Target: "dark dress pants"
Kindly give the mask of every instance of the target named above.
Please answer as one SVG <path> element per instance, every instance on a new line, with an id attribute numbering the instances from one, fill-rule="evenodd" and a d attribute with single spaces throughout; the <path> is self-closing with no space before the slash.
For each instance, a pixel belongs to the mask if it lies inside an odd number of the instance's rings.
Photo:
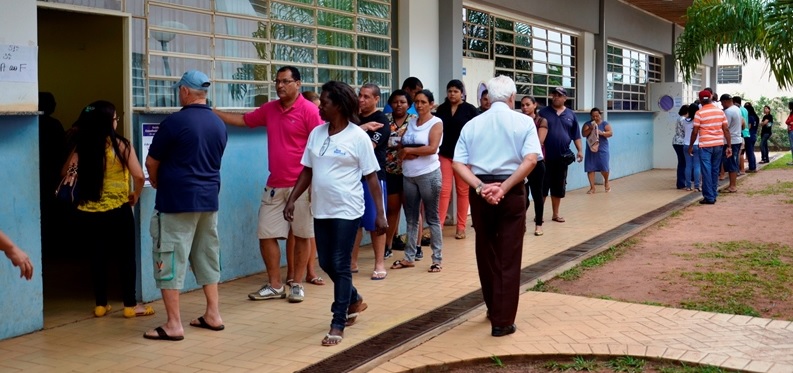
<path id="1" fill-rule="evenodd" d="M 674 149 L 677 157 L 677 171 L 676 188 L 681 189 L 685 188 L 685 181 L 686 177 L 685 172 L 685 167 L 686 163 L 685 154 L 687 155 L 688 147 L 684 145 L 673 144 Z"/>
<path id="2" fill-rule="evenodd" d="M 525 229 L 526 204 L 527 200 L 525 187 L 521 184 L 512 188 L 497 205 L 492 205 L 477 194 L 473 187 L 470 192 L 471 214 L 476 233 L 475 248 L 477 265 L 484 299 L 488 309 L 492 327 L 505 327 L 514 324 L 518 308 L 522 252 Z"/>

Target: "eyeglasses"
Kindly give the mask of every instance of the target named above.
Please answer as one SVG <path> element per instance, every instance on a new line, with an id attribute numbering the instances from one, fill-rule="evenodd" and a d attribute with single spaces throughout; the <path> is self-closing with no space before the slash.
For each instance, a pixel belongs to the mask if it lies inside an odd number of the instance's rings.
<path id="1" fill-rule="evenodd" d="M 276 79 L 272 82 L 277 86 L 282 84 L 285 85 L 295 82 L 297 80 L 289 80 L 287 79 L 281 80 Z"/>
<path id="2" fill-rule="evenodd" d="M 320 156 L 324 156 L 324 155 L 328 148 L 330 144 L 330 137 L 331 136 L 327 137 L 322 146 L 319 153 Z"/>

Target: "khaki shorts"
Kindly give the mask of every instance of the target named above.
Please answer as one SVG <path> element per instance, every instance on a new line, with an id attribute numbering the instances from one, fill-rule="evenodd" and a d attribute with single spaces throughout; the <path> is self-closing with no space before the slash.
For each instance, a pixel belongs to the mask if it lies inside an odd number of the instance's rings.
<path id="1" fill-rule="evenodd" d="M 214 284 L 219 283 L 221 270 L 217 224 L 217 212 L 161 213 L 155 210 L 150 225 L 150 233 L 153 239 L 153 244 L 152 248 L 154 269 L 153 273 L 157 288 L 162 289 L 183 289 L 187 269 L 188 258 L 198 286 Z"/>
<path id="2" fill-rule="evenodd" d="M 286 239 L 289 233 L 290 227 L 296 237 L 305 238 L 314 238 L 313 215 L 310 208 L 310 189 L 307 189 L 298 199 L 295 203 L 294 218 L 292 223 L 287 222 L 282 214 L 293 188 L 272 188 L 268 186 L 265 188 L 262 196 L 258 219 L 258 239 Z"/>

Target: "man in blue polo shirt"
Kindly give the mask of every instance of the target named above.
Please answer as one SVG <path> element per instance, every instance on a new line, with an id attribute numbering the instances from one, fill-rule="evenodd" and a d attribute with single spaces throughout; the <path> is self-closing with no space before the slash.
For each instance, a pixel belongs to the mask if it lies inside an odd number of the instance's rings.
<path id="1" fill-rule="evenodd" d="M 183 288 L 188 259 L 197 283 L 203 286 L 207 307 L 203 315 L 191 321 L 188 325 L 217 331 L 225 329 L 219 311 L 218 283 L 220 279 L 220 259 L 217 226 L 217 213 L 219 205 L 220 175 L 221 160 L 227 141 L 226 127 L 219 117 L 208 107 L 206 98 L 210 80 L 204 73 L 190 69 L 173 88 L 178 90 L 182 110 L 167 117 L 161 124 L 151 144 L 145 164 L 149 173 L 151 185 L 156 189 L 155 208 L 150 230 L 153 240 L 154 275 L 157 286 L 161 291 L 167 314 L 166 324 L 144 333 L 144 338 L 174 341 L 185 339 L 179 311 L 179 290 Z"/>
<path id="2" fill-rule="evenodd" d="M 564 105 L 567 99 L 567 91 L 561 87 L 555 87 L 551 93 L 552 105 L 547 106 L 540 111 L 539 115 L 548 121 L 548 132 L 544 143 L 545 149 L 545 156 L 546 172 L 543 189 L 543 196 L 551 195 L 553 215 L 552 220 L 556 222 L 566 222 L 559 214 L 561 199 L 565 197 L 567 172 L 568 166 L 574 159 L 578 162 L 582 162 L 583 158 L 580 130 L 575 113 Z M 577 155 L 573 155 L 569 145 L 572 140 L 577 150 Z"/>

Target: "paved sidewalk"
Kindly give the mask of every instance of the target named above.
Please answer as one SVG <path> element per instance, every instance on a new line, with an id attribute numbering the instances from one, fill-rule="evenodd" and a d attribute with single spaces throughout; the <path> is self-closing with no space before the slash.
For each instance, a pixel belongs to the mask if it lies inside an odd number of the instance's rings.
<path id="1" fill-rule="evenodd" d="M 390 270 L 385 281 L 371 281 L 372 253 L 364 247 L 361 254 L 360 271 L 353 279 L 369 306 L 354 326 L 347 328 L 343 342 L 337 347 L 321 347 L 320 342 L 329 327 L 333 285 L 320 286 L 306 285 L 306 301 L 293 305 L 284 300 L 248 301 L 246 295 L 260 286 L 267 277 L 261 274 L 221 284 L 221 309 L 226 327 L 221 333 L 187 326 L 189 320 L 203 313 L 203 294 L 199 291 L 182 295 L 182 314 L 186 337 L 182 342 L 149 341 L 142 338 L 144 332 L 163 323 L 166 316 L 161 302 L 152 303 L 158 314 L 150 318 L 124 319 L 118 311 L 103 318 L 81 321 L 0 342 L 0 371 L 50 372 L 55 371 L 128 371 L 146 369 L 179 372 L 288 372 L 304 369 L 393 328 L 479 289 L 473 249 L 473 229 L 469 228 L 468 239 L 454 240 L 454 227 L 444 230 L 444 268 L 442 273 L 426 273 L 431 261 L 425 260 L 412 269 Z M 619 346 L 648 346 L 643 351 L 647 355 L 693 351 L 709 341 L 705 337 L 716 337 L 722 327 L 759 338 L 769 348 L 774 345 L 765 330 L 777 331 L 774 337 L 789 343 L 766 353 L 779 353 L 789 358 L 793 344 L 790 324 L 769 323 L 747 334 L 733 320 L 721 322 L 720 315 L 701 320 L 704 314 L 695 314 L 688 320 L 688 312 L 557 295 L 527 293 L 522 297 L 520 331 L 512 337 L 492 338 L 480 310 L 458 321 L 459 325 L 416 348 L 409 349 L 423 340 L 408 344 L 398 351 L 401 355 L 376 360 L 367 369 L 375 368 L 379 371 L 399 371 L 426 365 L 490 355 L 535 351 L 530 346 L 545 346 L 536 350 L 556 353 L 581 349 L 599 353 L 613 344 L 615 353 L 624 354 Z M 546 204 L 545 236 L 535 237 L 530 225 L 524 246 L 523 267 L 534 264 L 593 238 L 691 194 L 674 189 L 674 171 L 654 170 L 612 181 L 612 192 L 585 195 L 586 188 L 573 191 L 563 200 L 561 213 L 567 223 L 550 222 L 550 203 Z M 747 351 L 751 347 L 760 351 L 760 343 L 734 336 L 736 343 L 748 343 L 746 348 L 724 345 L 726 338 L 715 338 L 724 350 L 730 347 L 745 354 L 734 358 L 757 359 L 754 366 L 764 361 L 793 364 L 789 360 Z M 713 346 L 700 360 L 708 356 L 734 356 Z M 453 343 L 475 344 L 477 349 L 465 349 Z M 437 349 L 445 343 L 451 351 L 440 355 Z M 698 334 L 689 335 L 686 328 L 695 328 Z M 525 343 L 524 347 L 513 347 L 512 343 Z M 471 355 L 462 355 L 454 351 L 468 351 Z M 656 334 L 664 337 L 648 342 Z M 402 258 L 399 251 L 391 261 Z"/>

